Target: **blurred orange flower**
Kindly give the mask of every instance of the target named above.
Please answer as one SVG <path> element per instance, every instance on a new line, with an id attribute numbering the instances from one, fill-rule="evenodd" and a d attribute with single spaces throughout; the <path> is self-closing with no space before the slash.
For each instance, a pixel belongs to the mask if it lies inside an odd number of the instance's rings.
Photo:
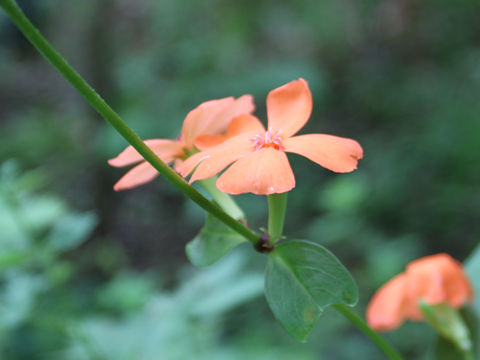
<path id="1" fill-rule="evenodd" d="M 419 301 L 423 301 L 430 305 L 447 304 L 455 308 L 459 308 L 467 302 L 473 300 L 473 291 L 468 279 L 463 270 L 462 264 L 447 254 L 438 254 L 421 258 L 411 262 L 407 266 L 406 271 L 394 277 L 379 289 L 374 295 L 367 308 L 366 315 L 368 324 L 377 331 L 388 331 L 397 328 L 407 319 L 418 321 L 423 320 L 423 316 L 419 308 Z"/>
<path id="2" fill-rule="evenodd" d="M 202 135 L 210 136 L 224 132 L 233 118 L 243 114 L 251 114 L 254 110 L 253 97 L 250 95 L 245 95 L 236 99 L 229 97 L 205 102 L 201 104 L 196 108 L 188 113 L 184 121 L 181 133 L 178 140 L 160 139 L 152 139 L 144 141 L 158 157 L 168 164 L 175 160 L 178 165 L 185 156 L 195 148 L 195 142 L 196 138 Z M 108 162 L 111 166 L 118 167 L 122 167 L 141 162 L 125 174 L 114 186 L 114 191 L 126 190 L 146 183 L 154 179 L 159 174 L 132 146 L 129 146 L 116 157 L 109 160 Z"/>
<path id="3" fill-rule="evenodd" d="M 215 136 L 203 136 L 199 138 L 199 148 L 208 147 L 208 148 L 188 158 L 177 170 L 185 177 L 193 171 L 190 182 L 211 177 L 231 165 L 217 180 L 217 186 L 221 191 L 231 194 L 251 193 L 264 195 L 287 192 L 295 186 L 295 179 L 285 152 L 300 154 L 334 172 L 350 172 L 356 169 L 358 160 L 363 157 L 363 150 L 355 140 L 324 134 L 313 134 L 294 136 L 307 122 L 312 110 L 312 97 L 307 82 L 301 78 L 271 91 L 267 96 L 268 131 L 258 119 L 251 115 L 242 115 L 231 122 L 225 135 Z"/>

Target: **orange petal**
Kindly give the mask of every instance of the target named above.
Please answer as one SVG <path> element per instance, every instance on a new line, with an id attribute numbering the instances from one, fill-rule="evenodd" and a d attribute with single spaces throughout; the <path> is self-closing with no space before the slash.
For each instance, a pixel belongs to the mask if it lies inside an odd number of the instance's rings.
<path id="1" fill-rule="evenodd" d="M 393 278 L 382 286 L 375 294 L 367 307 L 366 314 L 367 323 L 376 331 L 388 331 L 393 330 L 401 325 L 405 319 L 405 314 L 404 309 L 406 282 L 407 278 L 405 274 L 401 273 Z"/>
<path id="2" fill-rule="evenodd" d="M 472 288 L 463 270 L 461 263 L 452 258 L 447 254 L 439 254 L 428 256 L 411 262 L 407 267 L 406 273 L 408 280 L 408 296 L 412 305 L 408 311 L 408 316 L 414 319 L 422 319 L 423 317 L 418 307 L 418 302 L 422 300 L 429 304 L 433 305 L 443 303 L 447 303 L 452 306 L 458 308 L 473 298 Z"/>
<path id="3" fill-rule="evenodd" d="M 472 302 L 474 298 L 473 288 L 465 272 L 461 263 L 450 257 L 448 257 L 452 260 L 449 260 L 450 265 L 448 265 L 449 270 L 445 269 L 444 272 L 446 272 L 445 277 L 445 287 L 447 295 L 447 302 L 454 307 L 458 308 L 464 305 L 465 303 Z"/>
<path id="4" fill-rule="evenodd" d="M 273 133 L 278 132 L 284 139 L 294 134 L 303 127 L 310 117 L 312 109 L 312 97 L 307 82 L 301 78 L 273 90 L 267 95 L 267 100 L 268 129 Z"/>
<path id="5" fill-rule="evenodd" d="M 178 158 L 177 157 L 174 161 L 173 167 L 176 172 L 179 173 L 180 173 L 180 167 L 183 163 L 184 161 L 182 159 Z"/>
<path id="6" fill-rule="evenodd" d="M 361 146 L 355 140 L 324 134 L 307 134 L 285 139 L 283 143 L 286 152 L 295 153 L 304 156 L 322 166 L 332 171 L 340 173 L 350 172 L 356 169 L 358 160 L 363 157 L 363 151 Z"/>
<path id="7" fill-rule="evenodd" d="M 215 146 L 221 143 L 227 139 L 238 135 L 247 132 L 256 131 L 260 133 L 266 132 L 263 125 L 255 116 L 247 114 L 243 114 L 233 119 L 228 126 L 227 130 L 225 134 L 211 135 L 205 135 L 197 137 L 195 141 L 195 145 L 197 148 L 202 150 L 210 147 Z"/>
<path id="8" fill-rule="evenodd" d="M 252 95 L 243 95 L 237 99 L 229 106 L 224 107 L 216 116 L 213 122 L 209 124 L 208 128 L 204 134 L 215 134 L 224 131 L 228 126 L 233 119 L 241 115 L 248 115 L 252 113 L 255 109 Z"/>
<path id="9" fill-rule="evenodd" d="M 251 134 L 247 133 L 227 140 L 221 144 L 210 149 L 205 150 L 195 154 L 183 162 L 178 168 L 181 175 L 185 178 L 194 168 L 195 170 L 189 182 L 191 183 L 197 180 L 208 178 L 215 175 L 236 160 L 254 151 L 253 142 L 250 140 Z"/>
<path id="10" fill-rule="evenodd" d="M 254 111 L 253 97 L 250 95 L 244 95 L 236 100 L 232 97 L 208 101 L 201 104 L 196 108 L 188 113 L 183 125 L 181 134 L 187 148 L 192 149 L 196 138 L 202 135 L 214 135 L 225 131 L 228 125 L 233 118 L 242 114 L 248 114 Z"/>
<path id="11" fill-rule="evenodd" d="M 218 113 L 224 107 L 231 105 L 234 101 L 234 97 L 226 97 L 228 98 L 217 99 L 204 102 L 188 113 L 183 123 L 181 134 L 182 139 L 184 140 L 187 148 L 192 150 L 194 143 L 195 137 L 206 134 L 203 131 Z M 228 124 L 227 122 L 224 131 Z"/>
<path id="12" fill-rule="evenodd" d="M 216 135 L 204 135 L 198 136 L 195 140 L 195 147 L 201 150 L 204 150 L 220 144 L 225 141 L 228 137 L 227 134 L 218 134 Z"/>
<path id="13" fill-rule="evenodd" d="M 175 156 L 183 156 L 182 144 L 180 142 L 166 139 L 150 139 L 143 142 L 159 157 L 163 160 L 170 157 Z M 116 167 L 122 167 L 130 165 L 145 160 L 132 146 L 128 146 L 125 150 L 120 153 L 117 157 L 108 160 L 109 165 Z"/>
<path id="14" fill-rule="evenodd" d="M 119 191 L 133 188 L 144 184 L 154 179 L 158 174 L 157 170 L 156 170 L 147 162 L 143 162 L 136 166 L 126 173 L 114 186 L 114 191 Z"/>
<path id="15" fill-rule="evenodd" d="M 295 179 L 286 155 L 283 151 L 276 150 L 272 148 L 264 148 L 240 159 L 232 165 L 221 175 L 217 181 L 217 187 L 222 191 L 231 194 L 252 193 L 260 195 L 264 195 L 287 192 L 295 187 Z"/>

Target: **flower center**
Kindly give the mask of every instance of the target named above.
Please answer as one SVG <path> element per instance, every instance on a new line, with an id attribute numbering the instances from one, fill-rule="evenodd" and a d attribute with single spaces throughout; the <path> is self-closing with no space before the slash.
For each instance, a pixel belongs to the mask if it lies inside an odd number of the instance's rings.
<path id="1" fill-rule="evenodd" d="M 273 133 L 269 130 L 262 135 L 258 134 L 249 139 L 254 143 L 255 150 L 257 151 L 263 148 L 271 147 L 277 150 L 284 150 L 282 143 L 282 139 L 280 135 L 279 136 L 279 131 Z"/>

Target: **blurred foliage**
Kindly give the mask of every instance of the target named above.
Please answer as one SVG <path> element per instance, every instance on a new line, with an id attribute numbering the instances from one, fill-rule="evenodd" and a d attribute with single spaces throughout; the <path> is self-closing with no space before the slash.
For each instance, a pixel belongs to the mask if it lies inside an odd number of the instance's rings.
<path id="1" fill-rule="evenodd" d="M 97 223 L 97 216 L 93 213 L 75 213 L 56 195 L 35 194 L 34 190 L 43 185 L 44 180 L 37 169 L 20 175 L 14 161 L 10 161 L 3 164 L 0 169 L 0 248 L 2 249 L 0 257 L 0 351 L 1 357 L 7 359 L 28 358 L 40 351 L 59 346 L 68 329 L 68 324 L 63 316 L 73 316 L 77 305 L 70 301 L 76 294 L 72 283 L 77 267 L 75 263 L 62 258 L 63 254 L 76 248 L 88 238 Z"/>
<path id="2" fill-rule="evenodd" d="M 144 138 L 176 137 L 187 112 L 204 100 L 248 93 L 255 95 L 258 116 L 265 120 L 265 97 L 269 90 L 300 76 L 308 79 L 314 98 L 314 113 L 304 132 L 328 133 L 358 139 L 366 153 L 355 173 L 335 175 L 302 158 L 291 156 L 298 187 L 290 194 L 285 233 L 294 238 L 305 238 L 329 247 L 353 273 L 360 287 L 360 313 L 375 289 L 417 257 L 444 251 L 463 261 L 479 242 L 480 226 L 480 36 L 480 3 L 476 0 L 447 1 L 379 0 L 330 0 L 291 2 L 264 0 L 235 2 L 203 1 L 106 0 L 102 1 L 18 0 L 22 7 L 53 44 Z M 171 360 L 185 349 L 221 359 L 261 358 L 330 359 L 383 358 L 368 340 L 328 310 L 306 346 L 295 344 L 274 321 L 263 299 L 221 306 L 215 315 L 193 314 L 174 315 L 204 292 L 185 293 L 186 285 L 205 272 L 197 271 L 184 278 L 177 275 L 185 266 L 184 245 L 198 233 L 205 216 L 162 179 L 137 189 L 115 194 L 111 187 L 125 170 L 108 168 L 106 160 L 121 151 L 126 144 L 33 49 L 0 12 L 0 163 L 15 157 L 18 173 L 10 161 L 2 166 L 0 221 L 1 330 L 0 348 L 5 359 L 64 358 L 108 358 L 111 351 L 116 357 L 147 358 L 160 348 L 156 345 L 172 342 Z M 407 359 L 423 359 L 433 355 L 424 344 L 434 337 L 426 325 L 411 323 L 386 336 L 401 349 Z M 238 197 L 254 228 L 265 227 L 266 201 L 261 197 L 246 195 Z M 245 271 L 224 270 L 232 278 L 219 280 L 217 291 L 233 288 Z M 245 260 L 244 268 L 263 270 L 265 259 L 259 255 Z M 167 323 L 182 341 L 170 340 L 162 333 Z M 242 253 L 243 244 L 230 255 Z M 152 344 L 144 337 L 152 332 Z"/>
<path id="3" fill-rule="evenodd" d="M 170 291 L 155 291 L 148 283 L 148 278 L 129 275 L 118 276 L 98 294 L 102 304 L 107 310 L 120 309 L 116 317 L 104 315 L 93 314 L 84 318 L 74 330 L 72 337 L 75 342 L 58 357 L 72 359 L 178 359 L 223 359 L 230 353 L 235 354 L 234 359 L 248 358 L 250 349 L 235 349 L 235 346 L 222 345 L 222 314 L 243 303 L 261 294 L 263 290 L 263 275 L 257 272 L 245 273 L 244 265 L 245 257 L 237 254 L 201 273 L 188 271 L 188 276 L 183 275 L 180 287 Z M 260 359 L 270 359 L 269 355 L 264 357 L 259 353 Z M 288 359 L 284 354 L 280 358 Z"/>
<path id="4" fill-rule="evenodd" d="M 124 269 L 107 280 L 85 285 L 80 265 L 67 256 L 84 242 L 97 225 L 97 217 L 92 213 L 74 213 L 59 197 L 35 192 L 43 181 L 40 173 L 36 170 L 20 175 L 14 161 L 9 161 L 0 168 L 0 238 L 2 251 L 0 259 L 0 357 L 7 359 L 172 359 L 243 359 L 254 355 L 260 359 L 288 359 L 298 351 L 285 346 L 272 353 L 266 343 L 237 346 L 248 333 L 248 326 L 237 332 L 233 343 L 225 345 L 223 339 L 223 314 L 263 294 L 263 274 L 259 271 L 246 270 L 246 252 L 241 250 L 202 272 L 187 268 L 179 273 L 178 285 L 173 290 L 161 285 L 160 279 L 149 273 L 137 273 Z M 300 355 L 305 359 L 314 359 L 306 348 Z M 251 317 L 248 310 L 242 316 Z"/>

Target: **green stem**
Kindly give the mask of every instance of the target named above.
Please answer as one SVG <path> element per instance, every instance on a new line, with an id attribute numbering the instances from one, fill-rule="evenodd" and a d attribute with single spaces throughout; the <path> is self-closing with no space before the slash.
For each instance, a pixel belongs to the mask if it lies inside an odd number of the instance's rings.
<path id="1" fill-rule="evenodd" d="M 236 220 L 226 213 L 218 206 L 207 199 L 191 186 L 180 176 L 155 155 L 148 146 L 146 146 L 140 138 L 96 92 L 62 57 L 48 42 L 40 33 L 28 19 L 14 0 L 0 0 L 0 5 L 25 36 L 37 49 L 77 90 L 103 118 L 109 122 L 156 170 L 181 191 L 205 210 L 209 212 L 234 230 L 241 234 L 255 245 L 259 240 L 259 236 L 240 222 Z"/>
<path id="2" fill-rule="evenodd" d="M 268 219 L 268 231 L 271 243 L 273 244 L 276 240 L 280 239 L 283 233 L 283 228 L 286 211 L 287 197 L 287 193 L 281 193 L 279 194 L 274 194 L 268 195 L 269 218 Z"/>
<path id="3" fill-rule="evenodd" d="M 201 186 L 210 194 L 215 202 L 228 214 L 234 218 L 238 220 L 245 220 L 245 216 L 242 210 L 233 199 L 231 196 L 221 191 L 217 188 L 216 183 L 217 177 L 215 176 L 210 178 L 198 181 Z"/>
<path id="4" fill-rule="evenodd" d="M 345 317 L 353 324 L 373 341 L 390 359 L 395 360 L 402 360 L 401 356 L 389 343 L 376 332 L 367 325 L 364 320 L 348 307 L 344 305 L 337 304 L 333 305 L 335 309 Z"/>

